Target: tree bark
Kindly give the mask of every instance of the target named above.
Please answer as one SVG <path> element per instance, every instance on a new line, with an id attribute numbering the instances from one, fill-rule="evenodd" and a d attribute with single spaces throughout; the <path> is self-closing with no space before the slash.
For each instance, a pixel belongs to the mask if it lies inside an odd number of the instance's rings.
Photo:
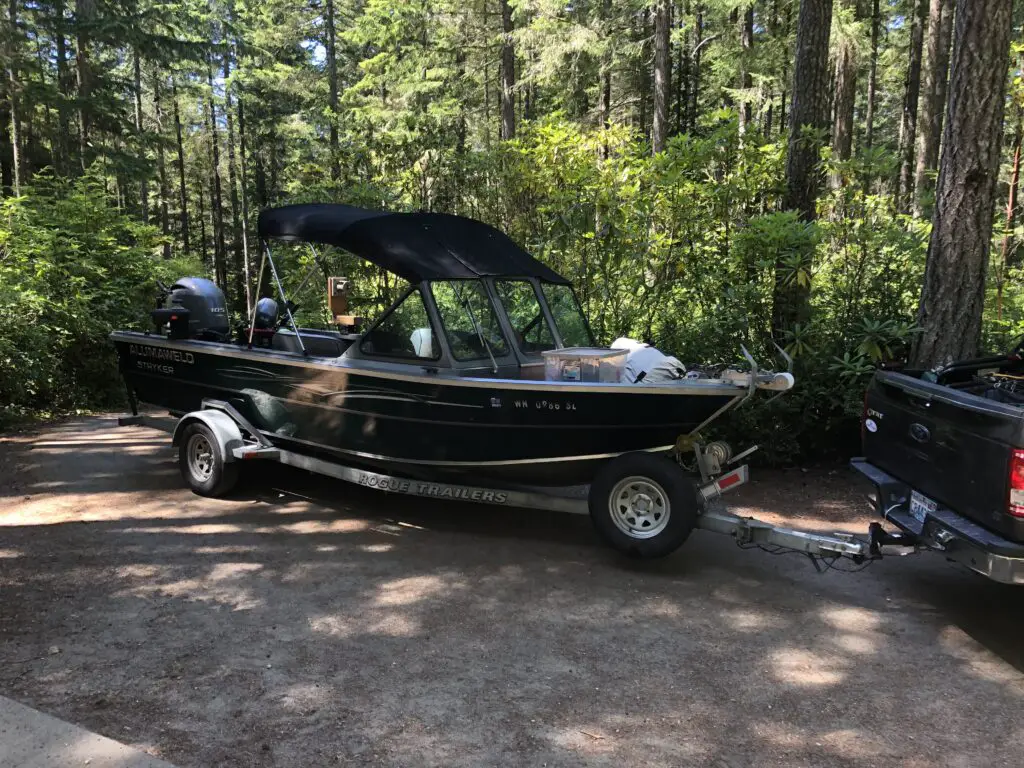
<path id="1" fill-rule="evenodd" d="M 980 340 L 982 312 L 999 166 L 1008 56 L 1012 22 L 1012 0 L 974 0 L 957 4 L 949 93 L 932 229 L 918 319 L 923 332 L 918 336 L 912 356 L 915 366 L 924 367 L 975 356 Z"/>
<path id="2" fill-rule="evenodd" d="M 207 77 L 209 90 L 208 109 L 208 128 L 211 156 L 211 179 L 210 202 L 212 227 L 215 280 L 222 290 L 227 291 L 227 273 L 225 257 L 224 229 L 222 195 L 222 185 L 220 173 L 220 162 L 219 139 L 214 98 L 214 88 L 212 66 L 208 60 L 207 65 Z"/>
<path id="3" fill-rule="evenodd" d="M 18 29 L 18 9 L 17 0 L 10 0 L 8 7 L 8 24 L 6 52 L 8 81 L 8 93 L 10 124 L 9 123 L 11 152 L 12 188 L 15 196 L 21 195 L 22 171 L 22 160 L 20 91 L 17 44 L 20 36 Z"/>
<path id="4" fill-rule="evenodd" d="M 656 0 L 654 24 L 653 91 L 652 151 L 655 155 L 664 149 L 668 131 L 668 110 L 670 90 L 670 68 L 671 0 Z"/>
<path id="5" fill-rule="evenodd" d="M 141 62 L 139 52 L 135 48 L 133 55 L 135 126 L 137 149 L 141 157 L 145 158 L 146 153 L 143 143 L 143 135 L 144 131 L 142 93 Z M 141 216 L 144 221 L 148 221 L 149 215 L 148 170 L 146 170 L 140 182 L 140 196 Z"/>
<path id="6" fill-rule="evenodd" d="M 754 8 L 752 3 L 747 5 L 740 19 L 740 35 L 741 49 L 740 60 L 739 87 L 744 93 L 740 98 L 738 114 L 740 135 L 744 135 L 750 126 L 752 118 L 752 104 L 747 94 L 752 87 L 753 82 L 750 69 L 754 43 L 753 23 L 754 19 Z"/>
<path id="7" fill-rule="evenodd" d="M 179 211 L 184 253 L 189 253 L 191 249 L 188 203 L 182 127 L 176 84 L 172 76 L 172 94 L 179 179 Z"/>
<path id="8" fill-rule="evenodd" d="M 158 68 L 154 70 L 153 83 L 153 99 L 157 138 L 157 148 L 159 191 L 159 205 L 161 229 L 164 238 L 163 249 L 163 258 L 168 260 L 171 256 L 171 249 L 168 206 L 169 188 L 166 171 L 161 80 L 162 76 Z"/>
<path id="9" fill-rule="evenodd" d="M 516 130 L 514 93 L 516 80 L 515 69 L 515 53 L 512 37 L 513 27 L 511 6 L 508 0 L 500 0 L 500 5 L 503 36 L 501 50 L 501 91 L 500 95 L 501 117 L 501 126 L 500 139 L 505 140 L 514 139 Z"/>
<path id="10" fill-rule="evenodd" d="M 918 109 L 919 103 L 923 38 L 923 28 L 928 7 L 929 0 L 912 0 L 915 4 L 910 37 L 909 62 L 906 79 L 905 94 L 899 136 L 899 152 L 900 166 L 897 184 L 897 205 L 902 212 L 908 212 L 912 193 Z"/>
<path id="11" fill-rule="evenodd" d="M 325 19 L 326 33 L 325 47 L 326 51 L 326 65 L 328 78 L 330 115 L 329 120 L 329 129 L 332 179 L 336 181 L 340 175 L 340 157 L 338 127 L 339 95 L 336 55 L 336 38 L 334 0 L 326 0 L 326 15 Z"/>
<path id="12" fill-rule="evenodd" d="M 828 94 L 829 78 L 828 56 L 833 6 L 831 0 L 801 0 L 798 21 L 786 166 L 786 188 L 782 207 L 798 212 L 802 220 L 809 223 L 816 219 L 816 202 L 821 183 L 819 161 L 820 141 L 817 137 L 827 126 L 829 114 Z M 809 318 L 809 278 L 813 252 L 802 254 L 801 272 L 805 272 L 805 280 L 793 274 L 792 268 L 781 262 L 777 263 L 773 301 L 773 329 L 777 335 L 797 324 L 805 324 Z"/>
<path id="13" fill-rule="evenodd" d="M 914 201 L 913 214 L 915 218 L 923 218 L 930 213 L 929 202 L 933 187 L 930 173 L 934 171 L 938 163 L 948 77 L 949 58 L 955 0 L 931 0 L 929 13 L 926 49 L 926 66 L 924 70 L 924 84 L 918 135 L 914 190 Z"/>
<path id="14" fill-rule="evenodd" d="M 865 120 L 865 146 L 869 149 L 873 146 L 874 136 L 874 125 L 876 106 L 877 72 L 880 20 L 880 0 L 872 0 L 872 5 L 870 25 L 870 57 Z"/>

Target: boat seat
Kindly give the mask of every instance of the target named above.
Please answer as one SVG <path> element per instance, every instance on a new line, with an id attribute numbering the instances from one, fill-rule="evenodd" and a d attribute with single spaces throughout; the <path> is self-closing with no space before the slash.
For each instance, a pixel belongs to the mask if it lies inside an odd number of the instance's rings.
<path id="1" fill-rule="evenodd" d="M 339 357 L 349 345 L 336 333 L 300 329 L 301 339 L 302 344 L 309 355 L 321 357 Z M 301 354 L 302 350 L 294 332 L 287 329 L 280 329 L 273 335 L 272 346 L 275 350 Z"/>

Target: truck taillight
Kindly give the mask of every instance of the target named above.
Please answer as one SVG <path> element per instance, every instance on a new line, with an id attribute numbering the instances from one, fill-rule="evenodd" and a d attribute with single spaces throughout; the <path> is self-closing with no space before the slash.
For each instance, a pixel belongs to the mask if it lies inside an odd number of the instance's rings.
<path id="1" fill-rule="evenodd" d="M 1016 517 L 1024 518 L 1024 450 L 1014 449 L 1010 467 L 1010 486 L 1008 504 L 1008 513 Z"/>

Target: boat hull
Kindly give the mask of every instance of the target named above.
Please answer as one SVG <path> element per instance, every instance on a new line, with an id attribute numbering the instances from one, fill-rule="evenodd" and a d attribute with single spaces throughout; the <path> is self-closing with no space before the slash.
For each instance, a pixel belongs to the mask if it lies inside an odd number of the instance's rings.
<path id="1" fill-rule="evenodd" d="M 532 483 L 559 484 L 589 481 L 600 464 L 624 452 L 667 450 L 676 441 L 744 393 L 733 388 L 669 394 L 650 389 L 502 380 L 455 379 L 408 366 L 415 375 L 394 374 L 281 353 L 196 341 L 173 341 L 143 334 L 120 332 L 113 334 L 123 377 L 137 400 L 181 414 L 201 408 L 203 399 L 227 399 L 277 445 L 411 477 L 466 476 Z"/>

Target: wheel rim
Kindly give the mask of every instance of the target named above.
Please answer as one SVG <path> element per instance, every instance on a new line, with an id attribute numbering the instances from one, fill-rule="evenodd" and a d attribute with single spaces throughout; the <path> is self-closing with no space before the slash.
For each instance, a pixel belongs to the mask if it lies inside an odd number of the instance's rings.
<path id="1" fill-rule="evenodd" d="M 189 440 L 187 451 L 188 467 L 191 475 L 200 482 L 206 482 L 213 474 L 214 462 L 214 456 L 212 447 L 208 439 L 203 434 L 192 434 Z"/>
<path id="2" fill-rule="evenodd" d="M 658 483 L 646 477 L 632 476 L 623 479 L 615 485 L 609 497 L 609 510 L 612 520 L 618 529 L 631 538 L 646 539 L 656 536 L 665 529 L 669 521 L 671 510 L 667 493 Z"/>

